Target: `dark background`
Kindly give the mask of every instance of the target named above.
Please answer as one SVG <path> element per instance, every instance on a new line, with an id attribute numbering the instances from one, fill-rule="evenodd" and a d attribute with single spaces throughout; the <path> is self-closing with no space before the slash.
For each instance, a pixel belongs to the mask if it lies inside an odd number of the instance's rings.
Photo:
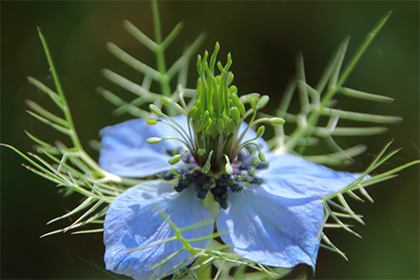
<path id="1" fill-rule="evenodd" d="M 207 39 L 200 51 L 213 50 L 215 40 L 221 42 L 223 62 L 227 51 L 232 52 L 234 61 L 232 68 L 240 93 L 257 92 L 270 95 L 274 104 L 280 99 L 287 82 L 294 74 L 294 60 L 299 50 L 304 53 L 308 84 L 315 84 L 330 56 L 344 35 L 352 36 L 347 59 L 355 50 L 366 34 L 389 9 L 395 10 L 392 17 L 372 44 L 347 82 L 346 86 L 395 98 L 394 104 L 380 104 L 356 101 L 344 97 L 339 99 L 343 108 L 367 112 L 402 116 L 404 120 L 400 125 L 391 125 L 388 134 L 372 137 L 358 137 L 357 142 L 368 144 L 368 151 L 355 159 L 355 164 L 346 170 L 362 171 L 386 143 L 394 138 L 393 148 L 405 147 L 402 151 L 380 169 L 384 171 L 418 158 L 419 150 L 419 5 L 416 1 L 330 2 L 197 2 L 160 2 L 164 36 L 180 21 L 184 21 L 186 27 L 168 53 L 168 61 L 174 61 L 187 43 L 192 41 L 202 31 L 207 31 Z M 48 108 L 54 108 L 45 95 L 27 83 L 26 77 L 30 75 L 49 85 L 53 85 L 41 44 L 37 36 L 36 26 L 40 26 L 47 39 L 67 97 L 81 141 L 93 158 L 97 159 L 98 153 L 87 146 L 90 139 L 98 139 L 99 128 L 129 119 L 128 115 L 116 118 L 110 114 L 114 107 L 96 93 L 96 86 L 104 86 L 118 93 L 123 92 L 100 75 L 103 66 L 134 79 L 138 75 L 106 51 L 105 42 L 112 41 L 146 63 L 154 64 L 154 57 L 144 46 L 140 46 L 122 27 L 122 20 L 128 19 L 149 36 L 153 37 L 150 2 L 84 2 L 1 2 L 1 142 L 11 144 L 23 151 L 33 151 L 31 140 L 24 135 L 24 128 L 42 139 L 53 141 L 64 137 L 25 114 L 24 99 L 31 99 Z M 101 234 L 77 236 L 62 234 L 40 239 L 42 234 L 70 224 L 67 220 L 61 224 L 46 226 L 47 221 L 75 207 L 80 199 L 77 195 L 63 199 L 54 184 L 27 171 L 19 165 L 24 161 L 7 148 L 1 148 L 1 252 L 2 278 L 70 279 L 95 278 L 100 279 L 125 278 L 105 271 L 102 259 L 104 251 Z M 419 168 L 416 166 L 402 172 L 398 178 L 368 188 L 376 203 L 351 203 L 355 210 L 365 216 L 366 226 L 356 224 L 355 228 L 364 238 L 359 239 L 341 230 L 328 230 L 329 238 L 348 255 L 349 263 L 330 251 L 320 250 L 315 279 L 419 279 Z M 189 87 L 194 86 L 195 74 L 191 67 Z M 339 140 L 346 148 L 355 142 Z"/>

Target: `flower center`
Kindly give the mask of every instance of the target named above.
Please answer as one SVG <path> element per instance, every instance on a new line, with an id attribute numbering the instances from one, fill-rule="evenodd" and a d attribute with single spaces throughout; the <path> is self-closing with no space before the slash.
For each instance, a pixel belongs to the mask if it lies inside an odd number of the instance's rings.
<path id="1" fill-rule="evenodd" d="M 268 168 L 268 163 L 259 161 L 256 155 L 256 150 L 252 148 L 253 147 L 248 145 L 246 149 L 241 150 L 237 158 L 238 159 L 232 166 L 233 171 L 232 174 L 223 174 L 218 177 L 209 176 L 198 170 L 192 172 L 186 168 L 178 171 L 172 171 L 162 174 L 162 178 L 165 180 L 172 180 L 177 178 L 178 182 L 175 187 L 176 192 L 181 192 L 187 188 L 194 188 L 199 199 L 205 199 L 209 191 L 210 191 L 213 196 L 215 201 L 218 202 L 223 209 L 227 209 L 228 188 L 235 193 L 243 191 L 250 187 L 257 185 L 261 185 L 263 183 L 263 179 L 257 177 L 255 171 Z"/>
<path id="2" fill-rule="evenodd" d="M 213 194 L 214 198 L 223 208 L 227 208 L 227 189 L 237 193 L 249 186 L 262 184 L 262 180 L 255 176 L 255 169 L 263 169 L 268 167 L 260 147 L 253 142 L 264 134 L 265 126 L 259 124 L 266 122 L 275 125 L 282 125 L 285 121 L 280 118 L 256 118 L 258 110 L 265 106 L 269 100 L 268 96 L 255 93 L 244 95 L 239 98 L 237 86 L 231 85 L 234 75 L 229 69 L 232 64 L 230 52 L 227 57 L 227 62 L 224 67 L 219 61 L 216 66 L 221 74 L 215 75 L 216 60 L 220 47 L 217 42 L 215 49 L 208 62 L 209 56 L 207 50 L 202 58 L 199 54 L 197 62 L 198 79 L 194 104 L 189 109 L 183 99 L 182 88 L 178 89 L 181 100 L 180 105 L 167 97 L 162 98 L 162 104 L 169 106 L 173 106 L 181 111 L 186 115 L 188 128 L 184 128 L 170 117 L 163 113 L 159 108 L 152 104 L 148 107 L 161 119 L 146 119 L 147 123 L 152 125 L 158 122 L 163 122 L 178 131 L 180 138 L 172 137 L 159 138 L 153 137 L 146 139 L 148 143 L 153 144 L 169 139 L 175 139 L 184 144 L 187 149 L 178 148 L 167 152 L 171 157 L 168 162 L 173 165 L 182 160 L 196 167 L 192 169 L 177 170 L 162 174 L 162 178 L 168 180 L 178 178 L 178 183 L 175 188 L 178 193 L 188 187 L 194 187 L 200 199 L 204 199 L 209 191 Z M 259 125 L 255 138 L 244 140 L 249 128 L 255 125 Z M 246 118 L 249 125 L 245 125 Z"/>

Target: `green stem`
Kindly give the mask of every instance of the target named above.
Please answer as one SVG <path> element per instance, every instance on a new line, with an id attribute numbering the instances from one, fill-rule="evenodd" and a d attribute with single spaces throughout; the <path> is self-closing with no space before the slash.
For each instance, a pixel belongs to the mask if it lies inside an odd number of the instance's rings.
<path id="1" fill-rule="evenodd" d="M 75 131 L 74 124 L 72 118 L 67 101 L 64 94 L 61 84 L 59 80 L 57 72 L 46 41 L 45 38 L 42 33 L 40 28 L 38 26 L 38 31 L 40 39 L 42 43 L 52 75 L 56 88 L 61 100 L 62 106 L 63 104 L 62 110 L 64 114 L 67 121 L 69 130 L 73 132 Z M 73 144 L 76 148 L 81 146 L 79 139 L 71 137 L 72 139 Z"/>
<path id="2" fill-rule="evenodd" d="M 203 205 L 204 205 L 211 214 L 214 221 L 216 221 L 216 218 L 220 210 L 220 205 L 214 199 L 213 195 L 209 192 L 204 200 L 202 200 Z"/>
<path id="3" fill-rule="evenodd" d="M 160 24 L 160 20 L 158 7 L 157 0 L 153 0 L 151 1 L 153 17 L 154 25 L 155 36 L 155 40 L 158 45 L 162 42 L 161 28 Z"/>
<path id="4" fill-rule="evenodd" d="M 217 215 L 220 210 L 220 206 L 214 199 L 213 195 L 209 192 L 206 197 L 202 202 L 204 206 L 208 209 L 211 214 L 214 221 L 216 220 Z M 209 265 L 205 265 L 201 267 L 197 270 L 197 279 L 202 280 L 207 280 L 211 279 L 211 262 Z M 195 261 L 194 265 L 198 265 L 206 261 L 209 257 L 200 257 Z M 206 245 L 207 249 L 211 249 L 212 247 L 212 243 L 211 241 Z"/>
<path id="5" fill-rule="evenodd" d="M 164 48 L 161 46 L 162 40 L 160 21 L 159 11 L 158 7 L 157 0 L 151 0 L 152 7 L 153 19 L 154 23 L 155 41 L 158 45 L 155 50 L 157 59 L 157 66 L 158 70 L 162 75 L 160 81 L 161 86 L 163 95 L 170 97 L 171 93 L 170 87 L 165 74 L 166 72 L 166 66 L 164 52 Z"/>
<path id="6" fill-rule="evenodd" d="M 170 97 L 172 92 L 169 83 L 170 80 L 166 74 L 166 67 L 164 51 L 164 47 L 162 44 L 162 37 L 159 12 L 157 0 L 151 0 L 152 7 L 153 19 L 154 23 L 155 41 L 158 45 L 155 50 L 157 62 L 157 66 L 158 70 L 162 75 L 159 81 L 161 86 L 162 94 L 167 97 Z M 174 108 L 167 108 L 169 116 L 174 116 L 175 114 Z"/>
<path id="7" fill-rule="evenodd" d="M 345 68 L 342 75 L 339 78 L 336 88 L 341 88 L 341 87 L 356 65 L 359 60 L 375 37 L 386 23 L 392 13 L 391 9 L 387 14 L 382 17 L 381 19 L 367 35 L 365 39 L 362 43 L 357 51 Z"/>
<path id="8" fill-rule="evenodd" d="M 101 168 L 98 165 L 84 150 L 77 135 L 74 125 L 70 110 L 63 91 L 56 69 L 45 38 L 42 33 L 40 28 L 38 26 L 38 33 L 44 49 L 53 78 L 56 88 L 61 100 L 63 107 L 61 107 L 67 121 L 68 127 L 70 131 L 70 137 L 75 148 L 79 150 L 81 156 L 86 163 L 94 170 L 100 172 Z"/>

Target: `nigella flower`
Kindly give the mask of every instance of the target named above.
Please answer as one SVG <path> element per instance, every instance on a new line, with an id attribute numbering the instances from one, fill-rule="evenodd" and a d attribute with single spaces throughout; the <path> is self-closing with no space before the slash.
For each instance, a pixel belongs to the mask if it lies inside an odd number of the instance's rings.
<path id="1" fill-rule="evenodd" d="M 280 119 L 255 119 L 257 110 L 265 105 L 269 99 L 255 94 L 238 99 L 236 87 L 230 86 L 233 76 L 228 70 L 231 63 L 230 56 L 224 69 L 219 63 L 220 76 L 213 76 L 217 47 L 208 65 L 207 53 L 202 61 L 199 56 L 198 65 L 199 79 L 196 104 L 183 116 L 171 118 L 152 105 L 150 109 L 160 117 L 155 120 L 136 119 L 103 129 L 99 163 L 104 169 L 121 176 L 145 178 L 151 178 L 119 195 L 110 205 L 104 224 L 105 261 L 107 269 L 139 279 L 158 278 L 174 272 L 172 268 L 192 264 L 190 252 L 183 249 L 184 244 L 175 238 L 170 221 L 177 227 L 186 229 L 180 234 L 196 248 L 206 248 L 208 242 L 205 238 L 213 233 L 214 228 L 212 215 L 202 202 L 210 197 L 219 208 L 215 223 L 223 241 L 236 253 L 245 259 L 269 266 L 290 268 L 302 263 L 314 267 L 316 262 L 324 220 L 324 209 L 321 199 L 341 189 L 356 180 L 361 175 L 334 171 L 326 167 L 309 162 L 296 155 L 269 153 L 267 145 L 261 137 L 264 131 L 263 125 L 255 132 L 244 123 L 245 118 L 251 116 L 250 126 L 266 121 L 276 124 L 283 123 Z M 247 103 L 252 107 L 249 111 L 244 110 Z"/>

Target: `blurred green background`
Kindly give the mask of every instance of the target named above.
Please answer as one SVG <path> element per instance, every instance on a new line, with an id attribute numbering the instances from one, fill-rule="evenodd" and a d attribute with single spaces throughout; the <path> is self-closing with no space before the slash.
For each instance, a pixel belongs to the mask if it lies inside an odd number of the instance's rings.
<path id="1" fill-rule="evenodd" d="M 190 2 L 160 2 L 163 33 L 167 34 L 180 20 L 185 22 L 184 30 L 168 53 L 167 60 L 173 62 L 185 46 L 203 31 L 207 31 L 207 39 L 200 52 L 213 49 L 216 40 L 221 43 L 222 62 L 228 51 L 232 52 L 234 61 L 232 69 L 240 93 L 257 92 L 269 95 L 277 103 L 288 81 L 294 74 L 294 60 L 299 50 L 304 53 L 308 84 L 315 84 L 330 56 L 345 34 L 352 37 L 348 52 L 353 53 L 366 34 L 389 9 L 395 10 L 392 17 L 370 47 L 347 82 L 346 86 L 395 98 L 394 104 L 379 104 L 355 101 L 348 98 L 339 98 L 341 107 L 358 111 L 402 116 L 404 120 L 400 125 L 391 125 L 388 134 L 374 137 L 360 137 L 354 141 L 338 141 L 346 147 L 359 142 L 368 145 L 368 151 L 355 159 L 355 163 L 346 170 L 362 171 L 386 143 L 394 138 L 393 148 L 405 147 L 402 151 L 382 167 L 383 171 L 419 158 L 419 3 L 414 1 L 330 2 L 206 2 L 202 1 Z M 23 133 L 24 128 L 42 139 L 52 141 L 64 137 L 35 120 L 25 113 L 24 99 L 31 99 L 48 108 L 54 108 L 45 95 L 27 83 L 26 77 L 30 75 L 49 85 L 53 84 L 35 26 L 40 26 L 47 39 L 72 111 L 81 141 L 93 158 L 97 159 L 98 153 L 87 146 L 90 139 L 98 139 L 98 132 L 101 128 L 130 118 L 130 116 L 114 117 L 110 114 L 114 107 L 96 93 L 95 88 L 100 85 L 124 95 L 123 90 L 112 84 L 100 75 L 100 69 L 106 67 L 140 82 L 136 73 L 105 50 L 105 42 L 112 41 L 147 64 L 154 64 L 154 58 L 146 48 L 138 44 L 122 27 L 122 21 L 127 18 L 149 36 L 153 34 L 150 2 L 105 2 L 101 1 L 53 2 L 3 2 L 1 8 L 1 142 L 11 144 L 23 151 L 33 151 L 32 142 Z M 2 278 L 72 279 L 123 279 L 124 277 L 106 272 L 102 259 L 104 251 L 101 234 L 78 236 L 62 234 L 40 239 L 40 235 L 66 225 L 68 221 L 55 225 L 45 226 L 46 222 L 76 206 L 80 198 L 76 195 L 63 199 L 54 184 L 27 171 L 19 165 L 24 161 L 7 148 L 1 148 L 1 242 Z M 328 230 L 329 238 L 348 255 L 349 263 L 330 251 L 320 250 L 315 279 L 419 279 L 419 168 L 416 166 L 402 172 L 399 177 L 368 189 L 376 203 L 351 203 L 355 210 L 365 216 L 366 227 L 358 224 L 354 227 L 364 238 L 359 239 L 341 230 Z M 195 73 L 191 67 L 189 85 L 194 87 Z"/>

